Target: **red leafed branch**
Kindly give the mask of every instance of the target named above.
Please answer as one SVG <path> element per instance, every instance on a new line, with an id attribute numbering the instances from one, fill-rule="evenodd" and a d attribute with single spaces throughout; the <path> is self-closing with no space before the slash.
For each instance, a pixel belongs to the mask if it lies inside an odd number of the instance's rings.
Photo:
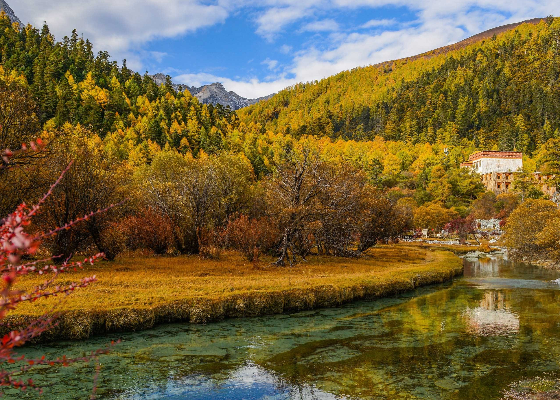
<path id="1" fill-rule="evenodd" d="M 0 222 L 0 323 L 23 302 L 32 302 L 51 297 L 69 294 L 79 288 L 83 288 L 96 281 L 96 276 L 83 278 L 82 280 L 61 286 L 56 286 L 55 281 L 60 273 L 81 268 L 86 264 L 92 264 L 105 256 L 101 253 L 77 262 L 66 262 L 61 265 L 53 265 L 52 258 L 22 262 L 23 257 L 33 258 L 44 239 L 57 234 L 110 209 L 113 205 L 103 210 L 94 211 L 62 227 L 55 227 L 50 231 L 32 235 L 26 231 L 31 222 L 32 217 L 36 216 L 40 208 L 49 197 L 53 195 L 54 188 L 59 184 L 72 166 L 72 162 L 60 175 L 58 179 L 36 205 L 29 207 L 23 204 Z M 0 387 L 9 387 L 23 390 L 30 389 L 40 390 L 33 381 L 16 378 L 38 365 L 60 365 L 65 366 L 80 361 L 88 361 L 106 353 L 109 349 L 99 350 L 83 358 L 69 359 L 64 356 L 55 360 L 39 359 L 28 360 L 23 356 L 16 356 L 14 349 L 22 346 L 56 325 L 55 314 L 46 314 L 21 329 L 13 331 L 4 336 L 0 342 L 0 367 L 13 365 L 14 369 L 0 368 Z M 15 289 L 15 284 L 20 277 L 30 274 L 46 275 L 50 276 L 44 283 L 30 290 L 24 291 Z M 14 153 L 6 149 L 1 155 L 4 165 L 8 165 Z M 39 141 L 28 146 L 34 151 L 40 150 L 44 145 Z M 22 151 L 27 151 L 27 146 L 23 146 Z"/>
<path id="2" fill-rule="evenodd" d="M 4 170 L 14 166 L 16 164 L 17 166 L 17 160 L 15 164 L 13 160 L 16 160 L 23 156 L 24 157 L 30 157 L 32 158 L 41 153 L 45 146 L 44 142 L 39 138 L 38 139 L 27 144 L 23 143 L 20 149 L 15 151 L 9 150 L 11 149 L 6 149 L 0 153 L 0 170 L 4 169 Z"/>

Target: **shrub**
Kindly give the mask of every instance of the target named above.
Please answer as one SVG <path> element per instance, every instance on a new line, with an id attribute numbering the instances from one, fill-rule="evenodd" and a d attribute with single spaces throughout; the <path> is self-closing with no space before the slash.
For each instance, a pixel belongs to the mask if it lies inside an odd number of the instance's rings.
<path id="1" fill-rule="evenodd" d="M 271 250 L 279 243 L 279 233 L 268 218 L 255 219 L 251 219 L 244 214 L 239 217 L 229 221 L 224 233 L 226 246 L 239 251 L 243 254 L 248 261 L 256 262 L 259 258 L 260 254 Z"/>
<path id="2" fill-rule="evenodd" d="M 491 252 L 491 249 L 488 243 L 482 243 L 477 249 L 477 251 L 485 253 L 487 253 Z"/>
<path id="3" fill-rule="evenodd" d="M 455 219 L 446 225 L 445 228 L 449 233 L 454 233 L 458 235 L 461 243 L 464 244 L 468 239 L 468 235 L 476 232 L 475 226 L 475 222 L 471 216 L 465 218 L 459 218 Z"/>
<path id="4" fill-rule="evenodd" d="M 547 258 L 557 263 L 560 263 L 560 232 L 558 228 L 560 223 L 560 217 L 556 217 L 547 221 L 542 231 L 537 235 L 536 240 L 536 244 L 547 254 Z"/>
<path id="5" fill-rule="evenodd" d="M 150 208 L 142 209 L 136 216 L 129 217 L 121 221 L 115 231 L 120 231 L 125 238 L 127 247 L 132 250 L 147 249 L 151 250 L 156 254 L 165 254 L 170 248 L 174 240 L 173 225 L 169 218 L 161 214 Z"/>

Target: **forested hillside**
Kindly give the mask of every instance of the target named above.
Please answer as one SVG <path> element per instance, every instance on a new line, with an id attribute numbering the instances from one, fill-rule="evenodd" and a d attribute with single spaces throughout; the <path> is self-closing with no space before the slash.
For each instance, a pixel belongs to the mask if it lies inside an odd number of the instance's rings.
<path id="1" fill-rule="evenodd" d="M 444 143 L 452 146 L 468 142 L 479 148 L 510 150 L 515 149 L 531 153 L 550 138 L 559 137 L 560 119 L 560 21 L 550 18 L 537 24 L 523 24 L 514 29 L 463 48 L 434 56 L 428 53 L 425 57 L 347 71 L 320 81 L 296 85 L 283 91 L 268 101 L 257 104 L 241 111 L 241 121 L 261 123 L 269 130 L 296 135 L 312 135 L 361 140 L 371 140 L 377 135 L 389 140 L 401 140 L 410 143 Z"/>
<path id="2" fill-rule="evenodd" d="M 149 140 L 160 145 L 168 143 L 174 147 L 187 149 L 196 154 L 200 148 L 209 151 L 220 145 L 221 136 L 235 116 L 220 106 L 202 105 L 187 92 L 176 92 L 170 82 L 158 86 L 148 74 L 143 76 L 128 69 L 125 61 L 120 68 L 105 51 L 94 56 L 91 42 L 79 37 L 76 31 L 61 41 L 55 41 L 46 24 L 40 31 L 29 25 L 22 30 L 15 28 L 7 18 L 0 18 L 0 65 L 6 73 L 19 73 L 26 79 L 19 82 L 33 99 L 36 113 L 41 126 L 54 129 L 62 127 L 65 123 L 80 124 L 103 138 L 110 132 L 121 131 L 126 138 L 134 137 L 137 145 Z"/>
<path id="3" fill-rule="evenodd" d="M 547 164 L 556 172 L 560 116 L 557 48 L 560 44 L 560 22 L 551 19 L 536 25 L 524 25 L 496 37 L 442 54 L 435 51 L 423 57 L 345 72 L 319 82 L 297 85 L 260 104 L 236 112 L 201 103 L 187 91 L 178 92 L 169 79 L 159 85 L 148 75 L 142 76 L 112 61 L 106 51 L 94 56 L 92 44 L 75 33 L 57 42 L 45 24 L 41 31 L 29 25 L 23 28 L 4 17 L 0 19 L 0 149 L 10 149 L 0 164 L 0 213 L 5 215 L 23 202 L 33 205 L 72 162 L 72 166 L 43 207 L 38 229 L 64 225 L 92 211 L 109 207 L 109 212 L 93 217 L 77 228 L 49 238 L 47 246 L 52 255 L 67 257 L 95 246 L 111 259 L 123 251 L 149 251 L 155 253 L 194 253 L 213 256 L 223 248 L 236 248 L 252 260 L 262 250 L 278 256 L 279 266 L 312 252 L 337 255 L 355 255 L 382 241 L 393 239 L 413 228 L 429 228 L 436 231 L 451 223 L 450 229 L 463 230 L 474 217 L 507 217 L 519 202 L 516 196 L 486 194 L 479 176 L 458 167 L 477 148 L 519 149 L 527 152 L 525 163 L 527 173 Z M 518 188 L 523 197 L 544 197 L 540 189 L 528 181 Z M 44 146 L 40 152 L 34 142 L 40 137 Z"/>

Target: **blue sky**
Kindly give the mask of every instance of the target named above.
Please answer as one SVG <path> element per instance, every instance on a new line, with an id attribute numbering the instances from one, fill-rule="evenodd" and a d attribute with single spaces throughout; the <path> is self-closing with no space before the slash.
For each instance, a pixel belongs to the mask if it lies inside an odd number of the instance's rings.
<path id="1" fill-rule="evenodd" d="M 175 82 L 198 86 L 220 80 L 227 89 L 249 98 L 264 96 L 296 83 L 319 79 L 348 69 L 413 55 L 455 42 L 493 27 L 536 17 L 560 14 L 560 0 L 253 0 L 7 0 L 22 21 L 39 26 L 46 20 L 58 40 L 76 29 L 95 44 L 97 50 L 108 50 L 117 61 L 127 58 L 129 67 L 141 72 L 163 72 L 172 76 Z"/>

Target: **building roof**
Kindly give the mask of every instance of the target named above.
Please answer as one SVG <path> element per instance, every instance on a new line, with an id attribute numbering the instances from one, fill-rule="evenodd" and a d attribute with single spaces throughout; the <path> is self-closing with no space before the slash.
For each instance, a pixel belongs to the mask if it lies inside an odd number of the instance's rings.
<path id="1" fill-rule="evenodd" d="M 471 154 L 469 158 L 469 163 L 480 159 L 487 158 L 513 159 L 522 159 L 523 154 L 522 152 L 502 151 L 482 151 Z"/>

